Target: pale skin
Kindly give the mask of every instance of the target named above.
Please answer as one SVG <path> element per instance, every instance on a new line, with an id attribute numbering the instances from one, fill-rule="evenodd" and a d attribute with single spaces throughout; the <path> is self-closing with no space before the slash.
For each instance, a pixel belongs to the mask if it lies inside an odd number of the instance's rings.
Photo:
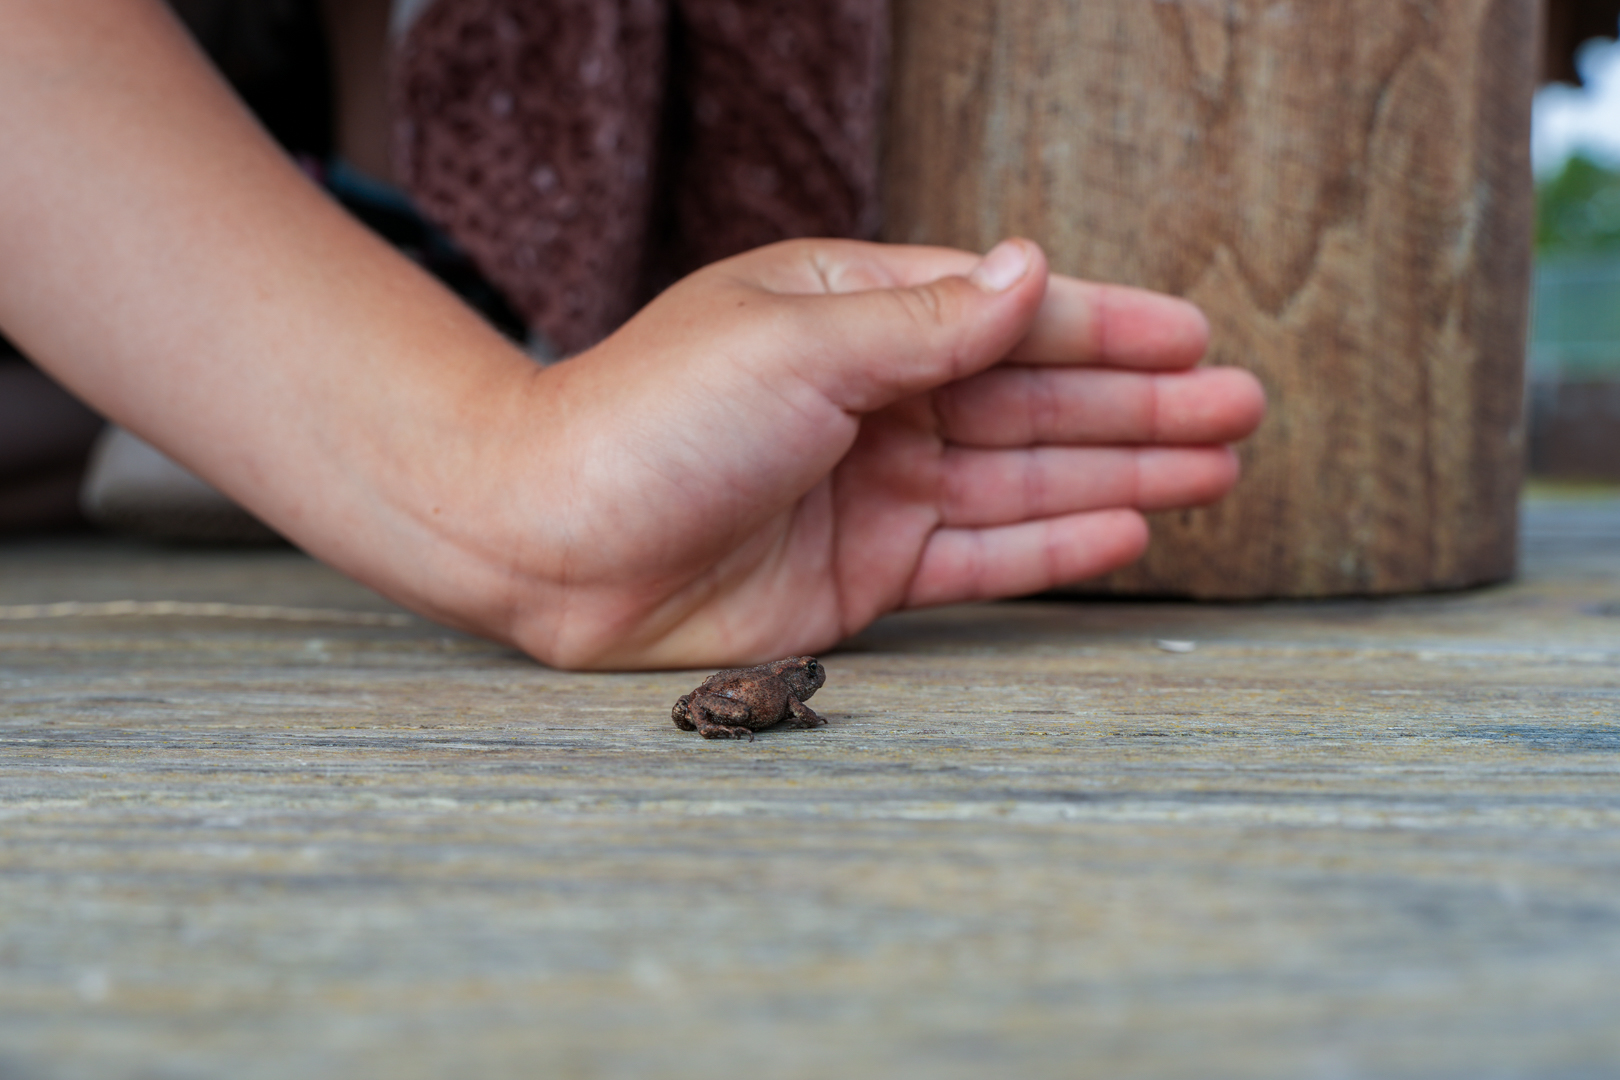
<path id="1" fill-rule="evenodd" d="M 1103 573 L 1136 559 L 1148 539 L 1142 512 L 1209 503 L 1230 490 L 1239 470 L 1228 444 L 1252 432 L 1265 407 L 1258 383 L 1238 369 L 1199 368 L 1209 331 L 1197 309 L 1174 298 L 1051 275 L 1036 243 L 1011 239 L 988 254 L 814 239 L 775 245 L 714 265 L 677 284 L 596 349 L 542 370 L 310 185 L 259 130 L 156 0 L 0 0 L 0 327 L 42 366 L 95 407 L 183 462 L 313 554 L 424 615 L 520 647 L 545 663 L 580 668 L 733 666 L 823 650 L 890 610 L 1025 594 Z"/>

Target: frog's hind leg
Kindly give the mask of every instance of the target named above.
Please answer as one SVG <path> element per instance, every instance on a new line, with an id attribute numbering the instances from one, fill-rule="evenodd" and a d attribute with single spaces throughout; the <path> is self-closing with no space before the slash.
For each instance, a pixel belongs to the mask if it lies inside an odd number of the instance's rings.
<path id="1" fill-rule="evenodd" d="M 755 736 L 753 731 L 739 723 L 734 726 L 716 721 L 745 722 L 749 715 L 748 706 L 719 694 L 702 693 L 690 695 L 688 701 L 689 713 L 700 735 L 707 739 L 746 738 L 753 742 Z"/>
<path id="2" fill-rule="evenodd" d="M 789 727 L 807 729 L 825 725 L 828 721 L 797 699 L 789 698 L 789 705 L 790 717 L 787 721 Z"/>

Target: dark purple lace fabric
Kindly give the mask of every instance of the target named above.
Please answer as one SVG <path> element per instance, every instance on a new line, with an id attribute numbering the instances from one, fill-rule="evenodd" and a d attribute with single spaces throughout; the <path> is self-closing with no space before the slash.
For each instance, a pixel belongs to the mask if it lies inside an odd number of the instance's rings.
<path id="1" fill-rule="evenodd" d="M 766 243 L 797 236 L 871 237 L 878 226 L 877 137 L 887 56 L 888 0 L 436 0 L 405 32 L 396 65 L 397 155 L 401 178 L 422 210 L 449 231 L 527 319 L 565 352 L 580 351 L 612 331 L 660 288 L 700 265 Z"/>

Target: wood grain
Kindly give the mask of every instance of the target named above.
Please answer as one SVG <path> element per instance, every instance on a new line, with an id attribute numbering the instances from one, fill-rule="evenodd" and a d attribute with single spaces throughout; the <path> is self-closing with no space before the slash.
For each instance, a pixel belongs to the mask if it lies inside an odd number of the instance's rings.
<path id="1" fill-rule="evenodd" d="M 1528 163 L 1529 102 L 1537 71 L 1537 0 L 1353 0 L 1329 5 L 1255 0 L 896 0 L 895 84 L 885 162 L 887 239 L 985 249 L 1006 234 L 1038 239 L 1060 272 L 1163 289 L 1201 303 L 1216 330 L 1211 362 L 1249 367 L 1266 384 L 1273 406 L 1262 432 L 1244 448 L 1246 476 L 1236 495 L 1215 508 L 1160 517 L 1147 559 L 1093 587 L 1116 592 L 1223 598 L 1372 594 L 1461 587 L 1510 577 L 1515 566 L 1514 513 L 1523 457 L 1521 407 L 1532 191 Z"/>
<path id="2" fill-rule="evenodd" d="M 704 673 L 568 674 L 412 618 L 290 549 L 195 552 L 91 539 L 0 545 L 0 608 L 67 612 L 0 623 L 0 1075 L 8 1080 L 553 1078 L 561 1080 L 984 1080 L 1363 1077 L 1612 1077 L 1620 1052 L 1620 498 L 1532 506 L 1521 582 L 1463 595 L 1242 605 L 1061 601 L 954 607 L 888 618 L 824 658 L 830 677 L 812 703 L 830 722 L 814 731 L 766 730 L 756 742 L 710 742 L 673 727 L 668 707 Z"/>

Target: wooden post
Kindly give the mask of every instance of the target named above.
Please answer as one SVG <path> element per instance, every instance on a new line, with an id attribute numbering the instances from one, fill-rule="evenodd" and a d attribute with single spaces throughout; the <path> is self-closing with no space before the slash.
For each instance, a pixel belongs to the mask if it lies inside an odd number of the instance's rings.
<path id="1" fill-rule="evenodd" d="M 1039 240 L 1060 272 L 1163 289 L 1201 303 L 1215 327 L 1212 362 L 1248 367 L 1265 382 L 1273 406 L 1265 427 L 1244 449 L 1246 476 L 1233 498 L 1211 509 L 1159 517 L 1145 562 L 1102 583 L 1107 591 L 1236 598 L 1397 592 L 1460 587 L 1503 579 L 1513 572 L 1523 442 L 1521 412 L 1532 197 L 1528 160 L 1529 104 L 1538 69 L 1538 0 L 896 0 L 895 74 L 886 161 L 887 239 L 984 249 L 1007 234 Z"/>

